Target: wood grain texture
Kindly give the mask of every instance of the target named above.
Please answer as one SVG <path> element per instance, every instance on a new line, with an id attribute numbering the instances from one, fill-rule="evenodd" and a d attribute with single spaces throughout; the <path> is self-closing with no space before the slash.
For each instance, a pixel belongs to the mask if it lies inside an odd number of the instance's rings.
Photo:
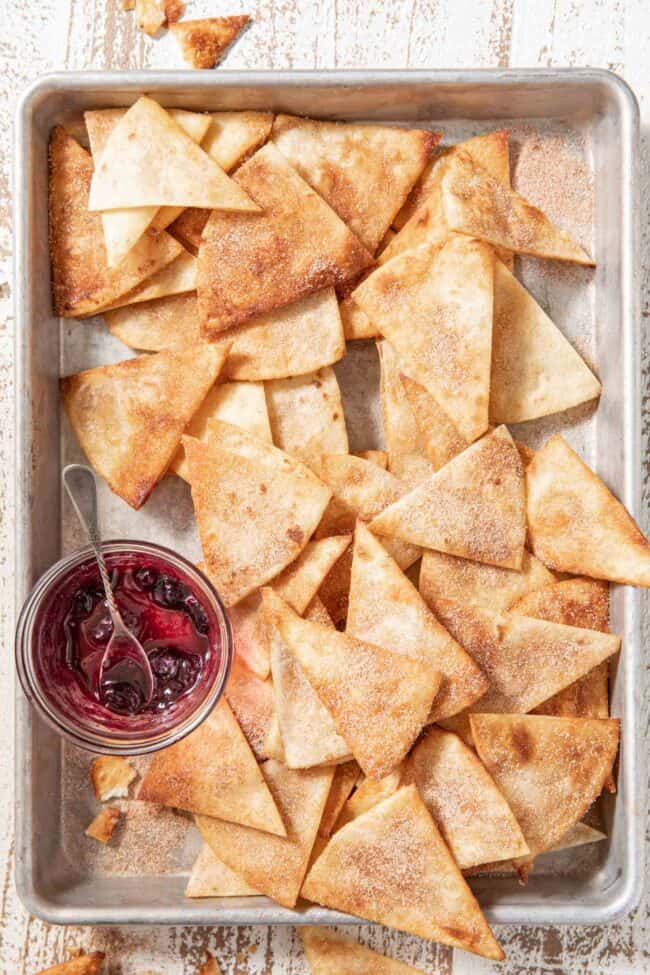
<path id="1" fill-rule="evenodd" d="M 61 960 L 66 947 L 104 948 L 111 957 L 107 972 L 124 975 L 195 975 L 207 947 L 216 954 L 224 974 L 306 975 L 307 969 L 293 928 L 60 929 L 29 918 L 18 899 L 13 884 L 12 806 L 13 668 L 13 415 L 10 181 L 13 109 L 18 92 L 34 77 L 49 70 L 95 68 L 184 67 L 175 40 L 169 35 L 153 41 L 135 29 L 135 15 L 122 12 L 119 0 L 0 0 L 3 30 L 0 40 L 0 363 L 0 429 L 0 621 L 5 652 L 0 656 L 0 679 L 5 690 L 0 725 L 0 865 L 5 875 L 0 891 L 0 972 L 30 974 Z M 254 0 L 243 8 L 255 22 L 227 57 L 227 68 L 401 68 L 586 65 L 610 68 L 622 74 L 637 92 L 642 109 L 643 347 L 644 456 L 647 464 L 650 429 L 650 230 L 650 76 L 648 69 L 650 22 L 646 0 L 378 0 Z M 650 920 L 646 901 L 632 916 L 608 928 L 502 928 L 497 931 L 510 960 L 499 966 L 377 928 L 353 929 L 363 941 L 435 975 L 487 975 L 499 971 L 512 975 L 634 975 L 650 970 Z M 218 0 L 189 0 L 188 17 L 237 13 L 241 5 Z M 646 465 L 643 497 L 647 511 L 650 476 Z M 650 638 L 650 617 L 645 603 L 645 636 Z M 648 739 L 648 707 L 641 718 Z"/>

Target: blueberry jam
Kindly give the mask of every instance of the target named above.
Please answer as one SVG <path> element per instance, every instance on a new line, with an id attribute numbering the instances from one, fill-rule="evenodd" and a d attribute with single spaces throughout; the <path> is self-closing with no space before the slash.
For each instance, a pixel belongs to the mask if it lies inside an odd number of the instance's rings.
<path id="1" fill-rule="evenodd" d="M 164 712 L 194 689 L 200 679 L 211 652 L 210 633 L 211 625 L 207 611 L 189 586 L 165 568 L 148 564 L 136 565 L 111 566 L 112 587 L 125 625 L 140 641 L 150 661 L 154 680 L 153 699 L 146 705 L 135 684 L 118 678 L 99 688 L 99 667 L 113 628 L 98 572 L 74 590 L 62 622 L 64 641 L 64 665 L 93 697 L 112 712 L 123 715 Z"/>

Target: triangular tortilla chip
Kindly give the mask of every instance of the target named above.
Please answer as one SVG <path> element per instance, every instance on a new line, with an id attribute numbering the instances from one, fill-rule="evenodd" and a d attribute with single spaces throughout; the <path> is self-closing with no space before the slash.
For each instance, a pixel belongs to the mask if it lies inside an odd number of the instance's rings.
<path id="1" fill-rule="evenodd" d="M 558 433 L 538 452 L 526 471 L 528 503 L 528 528 L 533 551 L 549 567 L 560 571 L 639 586 L 650 587 L 650 544 L 625 508 L 598 477 L 568 445 Z"/>
<path id="2" fill-rule="evenodd" d="M 185 892 L 187 898 L 256 896 L 260 893 L 248 884 L 221 861 L 212 851 L 208 844 L 204 843 L 193 865 Z"/>
<path id="3" fill-rule="evenodd" d="M 554 583 L 524 596 L 512 606 L 512 611 L 528 616 L 609 633 L 609 583 L 594 580 L 577 578 Z M 609 717 L 608 694 L 608 663 L 604 662 L 576 682 L 534 709 L 535 713 L 567 717 L 604 718 Z"/>
<path id="4" fill-rule="evenodd" d="M 204 839 L 225 864 L 253 887 L 286 907 L 295 907 L 332 781 L 333 771 L 332 767 L 301 770 L 291 770 L 270 759 L 261 768 L 270 791 L 286 825 L 286 838 L 250 829 L 217 819 L 201 816 L 197 817 L 197 824 Z"/>
<path id="5" fill-rule="evenodd" d="M 235 653 L 225 690 L 225 695 L 256 758 L 260 761 L 267 757 L 264 747 L 269 728 L 275 712 L 275 702 L 271 682 L 262 678 L 248 667 L 239 653 L 235 634 Z"/>
<path id="6" fill-rule="evenodd" d="M 515 252 L 593 266 L 594 262 L 570 235 L 554 226 L 544 213 L 486 171 L 466 152 L 458 150 L 445 166 L 441 184 L 441 193 L 445 220 L 451 229 L 480 239 Z"/>
<path id="7" fill-rule="evenodd" d="M 421 971 L 394 959 L 386 957 L 373 950 L 323 927 L 302 926 L 299 930 L 312 975 L 379 975 L 424 975 Z"/>
<path id="8" fill-rule="evenodd" d="M 200 440 L 210 440 L 209 422 L 215 418 L 231 424 L 240 426 L 261 440 L 272 441 L 264 387 L 262 383 L 222 382 L 214 385 L 193 417 L 186 431 L 187 435 Z M 176 454 L 170 466 L 170 470 L 187 481 L 188 467 L 182 447 Z"/>
<path id="9" fill-rule="evenodd" d="M 247 667 L 264 681 L 270 675 L 270 660 L 266 630 L 263 617 L 261 592 L 255 591 L 229 608 L 228 613 L 233 633 L 235 655 L 245 663 Z M 200 568 L 210 577 L 209 569 L 204 564 L 200 564 Z"/>
<path id="10" fill-rule="evenodd" d="M 230 172 L 265 142 L 271 131 L 274 119 L 272 112 L 247 111 L 226 111 L 209 113 L 210 126 L 201 143 L 202 148 L 225 172 Z"/>
<path id="11" fill-rule="evenodd" d="M 330 791 L 318 832 L 321 837 L 328 838 L 334 830 L 339 816 L 353 789 L 361 776 L 360 767 L 356 761 L 352 760 L 336 766 Z"/>
<path id="12" fill-rule="evenodd" d="M 505 569 L 433 551 L 426 551 L 422 559 L 419 581 L 419 592 L 435 613 L 438 599 L 449 599 L 497 611 L 507 610 L 519 599 L 528 593 L 555 582 L 555 577 L 541 562 L 525 550 L 520 570 Z"/>
<path id="13" fill-rule="evenodd" d="M 620 637 L 510 613 L 505 614 L 440 598 L 436 603 L 436 615 L 454 637 L 485 671 L 491 683 L 485 695 L 469 708 L 473 712 L 526 713 L 581 677 L 620 649 Z"/>
<path id="14" fill-rule="evenodd" d="M 395 793 L 401 784 L 404 770 L 404 762 L 387 775 L 380 779 L 364 778 L 347 801 L 344 806 L 336 826 L 336 830 L 361 815 Z"/>
<path id="15" fill-rule="evenodd" d="M 290 472 L 315 485 L 323 487 L 323 482 L 301 461 L 268 442 L 260 439 L 241 427 L 216 418 L 210 418 L 208 422 L 208 439 L 210 444 L 216 448 L 228 451 L 253 461 L 265 470 L 272 471 Z"/>
<path id="16" fill-rule="evenodd" d="M 529 857 L 514 861 L 525 877 L 534 857 L 558 843 L 572 826 L 581 818 L 602 790 L 605 780 L 611 773 L 618 749 L 620 721 L 505 714 L 482 714 L 470 716 L 472 732 L 479 756 L 505 797 L 521 828 L 530 849 Z"/>
<path id="17" fill-rule="evenodd" d="M 289 768 L 307 768 L 319 765 L 336 763 L 349 758 L 350 750 L 346 742 L 337 732 L 332 718 L 302 670 L 299 663 L 286 643 L 280 622 L 276 619 L 277 605 L 269 590 L 265 590 L 264 603 L 266 626 L 270 649 L 276 712 L 283 746 L 284 762 Z M 333 629 L 333 623 L 324 624 Z"/>
<path id="18" fill-rule="evenodd" d="M 314 598 L 325 578 L 349 546 L 352 539 L 350 535 L 333 536 L 308 543 L 300 556 L 270 583 L 274 591 L 298 613 L 302 615 Z"/>
<path id="19" fill-rule="evenodd" d="M 345 337 L 347 341 L 375 338 L 381 335 L 380 331 L 370 320 L 366 314 L 353 299 L 351 295 L 347 295 L 340 303 L 339 308 Z"/>
<path id="20" fill-rule="evenodd" d="M 302 179 L 273 145 L 267 144 L 237 171 L 235 179 L 263 208 L 263 214 L 228 214 L 214 210 L 205 228 L 199 250 L 199 310 L 206 338 L 328 286 L 356 278 L 361 271 L 372 263 L 372 257 L 334 212 Z"/>
<path id="21" fill-rule="evenodd" d="M 79 955 L 66 962 L 61 963 L 42 971 L 39 975 L 97 975 L 101 969 L 106 955 L 102 952 L 97 951 L 90 954 Z"/>
<path id="22" fill-rule="evenodd" d="M 490 396 L 490 420 L 494 423 L 516 423 L 563 411 L 598 397 L 602 386 L 579 355 L 530 294 L 499 260 L 495 265 L 493 339 Z"/>
<path id="23" fill-rule="evenodd" d="M 402 789 L 335 833 L 307 876 L 302 893 L 309 900 L 411 933 L 498 960 L 504 957 L 479 907 L 414 786 Z"/>
<path id="24" fill-rule="evenodd" d="M 107 140 L 92 179 L 88 205 L 91 211 L 150 206 L 193 206 L 241 211 L 259 212 L 259 207 L 192 139 L 156 101 L 143 95 L 118 122 Z"/>
<path id="25" fill-rule="evenodd" d="M 529 850 L 520 828 L 507 802 L 473 750 L 466 745 L 454 734 L 434 727 L 428 730 L 427 734 L 416 746 L 405 764 L 403 784 L 414 784 L 460 868 L 465 869 L 491 861 L 496 861 L 527 855 Z"/>
<path id="26" fill-rule="evenodd" d="M 405 373 L 425 387 L 435 398 L 466 440 L 473 441 L 487 430 L 489 400 L 493 302 L 493 250 L 483 242 L 456 236 L 440 247 L 423 246 L 398 256 L 372 273 L 353 293 L 353 298 L 395 347 Z"/>
<path id="27" fill-rule="evenodd" d="M 278 114 L 273 125 L 272 139 L 283 154 L 309 184 L 318 192 L 372 253 L 376 250 L 440 139 L 440 133 L 351 122 L 326 122 Z"/>
<path id="28" fill-rule="evenodd" d="M 151 356 L 143 356 L 111 365 L 96 367 L 61 380 L 62 399 L 71 424 L 91 464 L 107 481 L 112 490 L 136 509 L 142 505 L 164 473 L 177 448 L 184 430 L 217 377 L 227 354 L 227 347 L 200 345 L 180 351 L 166 350 Z"/>
<path id="29" fill-rule="evenodd" d="M 322 453 L 347 453 L 349 448 L 348 439 L 339 386 L 334 371 L 328 366 L 315 372 L 286 379 L 268 381 L 265 386 L 269 417 L 274 443 L 289 453 L 301 459 L 318 473 L 321 458 Z"/>
<path id="30" fill-rule="evenodd" d="M 246 14 L 237 16 L 217 17 L 181 21 L 171 25 L 170 30 L 180 44 L 184 60 L 194 69 L 209 69 L 215 67 L 225 54 L 228 48 L 247 25 L 250 19 Z"/>
<path id="31" fill-rule="evenodd" d="M 110 332 L 127 346 L 135 350 L 150 351 L 159 351 L 165 348 L 197 344 L 201 341 L 196 298 L 196 293 L 183 293 L 139 304 L 120 306 L 110 311 L 103 313 Z"/>
<path id="32" fill-rule="evenodd" d="M 282 836 L 286 835 L 285 826 L 247 742 L 227 702 L 223 698 L 197 729 L 173 745 L 156 753 L 140 785 L 137 798 L 207 816 L 214 816 Z"/>
<path id="33" fill-rule="evenodd" d="M 365 774 L 380 777 L 390 771 L 401 761 L 424 724 L 442 679 L 439 671 L 420 661 L 396 654 L 299 617 L 270 590 L 269 605 L 272 609 L 274 622 L 288 647 L 332 717 L 337 731 L 345 740 Z"/>
<path id="34" fill-rule="evenodd" d="M 489 682 L 477 664 L 437 621 L 415 588 L 377 539 L 358 521 L 355 534 L 346 632 L 352 636 L 396 653 L 419 659 L 440 671 L 444 679 L 434 701 L 428 720 L 435 721 L 454 714 L 470 705 L 486 692 Z"/>
<path id="35" fill-rule="evenodd" d="M 400 364 L 394 347 L 386 340 L 377 341 L 377 347 L 380 363 L 380 400 L 384 434 L 389 458 L 389 470 L 411 488 L 412 488 L 435 472 L 425 449 L 425 444 L 404 387 L 400 378 Z"/>
<path id="36" fill-rule="evenodd" d="M 468 443 L 460 434 L 458 430 L 427 389 L 402 372 L 400 380 L 420 434 L 425 452 L 434 471 L 439 469 L 467 447 Z"/>
<path id="37" fill-rule="evenodd" d="M 276 469 L 190 437 L 184 437 L 183 442 L 189 467 L 188 474 L 205 561 L 226 605 L 231 606 L 278 574 L 300 554 L 316 527 L 329 500 L 330 492 L 325 486 L 292 471 Z"/>
<path id="38" fill-rule="evenodd" d="M 181 245 L 168 234 L 145 234 L 116 269 L 108 268 L 100 216 L 88 211 L 88 196 L 93 170 L 92 157 L 61 126 L 52 131 L 49 150 L 49 223 L 54 313 L 64 317 L 82 317 L 94 315 L 140 285 L 146 279 L 169 264 L 183 252 Z"/>
<path id="39" fill-rule="evenodd" d="M 169 264 L 132 290 L 118 299 L 102 310 L 102 314 L 107 314 L 118 308 L 196 291 L 197 260 L 190 254 L 184 251 Z M 200 341 L 200 335 L 193 340 Z M 186 335 L 184 344 L 188 344 Z"/>
<path id="40" fill-rule="evenodd" d="M 526 535 L 526 510 L 524 471 L 519 454 L 506 427 L 499 427 L 460 454 L 411 492 L 386 509 L 371 522 L 371 530 L 383 536 L 396 537 L 412 544 L 485 563 L 513 569 L 521 569 Z"/>

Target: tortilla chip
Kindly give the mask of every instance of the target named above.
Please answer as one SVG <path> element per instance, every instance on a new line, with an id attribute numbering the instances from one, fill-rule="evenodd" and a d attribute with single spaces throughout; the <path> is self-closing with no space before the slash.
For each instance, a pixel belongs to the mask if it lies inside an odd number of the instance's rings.
<path id="1" fill-rule="evenodd" d="M 460 868 L 465 869 L 491 861 L 496 861 L 527 855 L 529 850 L 521 830 L 507 802 L 473 750 L 466 745 L 454 734 L 434 727 L 429 729 L 426 735 L 416 746 L 406 762 L 403 784 L 414 784 Z"/>
<path id="2" fill-rule="evenodd" d="M 350 535 L 333 536 L 319 540 L 308 542 L 300 556 L 270 583 L 274 591 L 298 613 L 302 615 L 314 598 L 325 578 L 349 546 L 352 539 Z"/>
<path id="3" fill-rule="evenodd" d="M 90 954 L 79 955 L 66 962 L 61 963 L 42 971 L 39 975 L 97 975 L 101 968 L 105 957 L 105 953 L 97 951 Z"/>
<path id="4" fill-rule="evenodd" d="M 482 714 L 470 716 L 473 737 L 479 756 L 505 797 L 521 828 L 531 852 L 526 858 L 516 860 L 515 864 L 525 878 L 535 856 L 553 847 L 584 814 L 602 790 L 605 780 L 611 773 L 618 749 L 620 721 L 507 714 Z"/>
<path id="5" fill-rule="evenodd" d="M 484 694 L 490 683 L 474 661 L 437 621 L 416 589 L 379 542 L 359 520 L 356 528 L 354 545 L 346 631 L 351 636 L 399 654 L 418 659 L 439 671 L 444 678 L 434 701 L 427 721 L 435 721 L 453 714 L 469 706 Z"/>
<path id="6" fill-rule="evenodd" d="M 331 285 L 339 285 L 354 278 L 372 262 L 372 257 L 330 208 L 301 178 L 273 145 L 267 144 L 237 171 L 235 181 L 253 197 L 265 212 L 253 215 L 213 212 L 204 230 L 199 251 L 199 311 L 206 338 Z"/>
<path id="7" fill-rule="evenodd" d="M 196 287 L 197 263 L 195 258 L 190 254 L 184 251 L 165 267 L 154 274 L 144 282 L 103 309 L 101 314 L 109 314 L 115 309 L 195 291 Z M 200 342 L 200 335 L 193 341 Z M 187 344 L 187 337 L 184 344 Z"/>
<path id="8" fill-rule="evenodd" d="M 337 731 L 346 742 L 365 774 L 379 778 L 393 769 L 405 755 L 424 724 L 442 679 L 440 672 L 421 661 L 402 656 L 299 617 L 269 589 L 268 606 L 273 612 L 274 623 L 286 644 L 332 717 Z"/>
<path id="9" fill-rule="evenodd" d="M 248 884 L 221 861 L 217 857 L 205 842 L 193 865 L 185 892 L 185 896 L 189 898 L 214 897 L 235 897 L 259 895 L 259 892 Z"/>
<path id="10" fill-rule="evenodd" d="M 375 338 L 381 335 L 380 331 L 370 320 L 366 314 L 354 300 L 351 295 L 347 295 L 340 303 L 339 307 L 345 338 L 348 341 Z"/>
<path id="11" fill-rule="evenodd" d="M 223 382 L 213 386 L 194 415 L 187 429 L 187 435 L 203 441 L 210 440 L 209 422 L 218 419 L 234 425 L 240 426 L 258 438 L 270 442 L 272 440 L 264 388 L 262 383 Z M 170 465 L 170 471 L 187 480 L 188 476 L 188 465 L 182 448 L 180 448 Z"/>
<path id="12" fill-rule="evenodd" d="M 319 522 L 330 496 L 329 488 L 292 470 L 273 469 L 243 456 L 185 436 L 183 442 L 189 467 L 188 473 L 204 556 L 210 574 L 227 606 L 231 606 L 278 574 L 301 553 Z"/>
<path id="13" fill-rule="evenodd" d="M 377 347 L 380 363 L 380 400 L 384 435 L 389 455 L 389 470 L 412 489 L 435 472 L 425 449 L 424 441 L 409 400 L 400 378 L 400 363 L 394 347 L 386 340 L 377 341 Z"/>
<path id="14" fill-rule="evenodd" d="M 368 461 L 380 467 L 386 471 L 388 467 L 388 455 L 386 451 L 374 450 L 370 450 L 356 451 L 355 456 Z"/>
<path id="15" fill-rule="evenodd" d="M 490 392 L 490 420 L 494 423 L 516 423 L 560 412 L 598 397 L 602 386 L 579 355 L 530 294 L 498 260 L 495 265 L 492 366 Z"/>
<path id="16" fill-rule="evenodd" d="M 251 18 L 247 15 L 216 17 L 183 21 L 170 25 L 171 32 L 177 38 L 185 61 L 196 69 L 209 69 L 214 67 L 221 61 L 229 47 L 247 25 Z"/>
<path id="17" fill-rule="evenodd" d="M 235 636 L 235 653 L 225 691 L 226 698 L 256 758 L 260 761 L 267 757 L 264 746 L 269 727 L 275 712 L 273 689 L 271 683 L 250 670 L 239 654 Z"/>
<path id="18" fill-rule="evenodd" d="M 268 381 L 265 385 L 267 405 L 274 443 L 289 453 L 299 458 L 318 473 L 321 454 L 326 453 L 347 453 L 349 448 L 348 439 L 340 391 L 334 371 L 329 366 L 312 373 L 287 379 Z"/>
<path id="19" fill-rule="evenodd" d="M 244 110 L 246 111 L 225 111 L 209 113 L 210 126 L 201 144 L 205 152 L 227 172 L 231 172 L 266 141 L 271 131 L 274 116 L 271 112 Z"/>
<path id="20" fill-rule="evenodd" d="M 598 477 L 579 457 L 559 434 L 551 438 L 537 454 L 526 471 L 528 499 L 528 528 L 533 551 L 549 567 L 560 571 L 639 586 L 650 587 L 650 545 L 625 508 Z"/>
<path id="21" fill-rule="evenodd" d="M 64 378 L 61 382 L 62 399 L 71 424 L 88 459 L 95 470 L 106 479 L 111 489 L 136 509 L 142 506 L 165 471 L 175 453 L 184 430 L 217 377 L 227 354 L 227 348 L 202 345 L 179 350 L 166 350 L 151 356 L 146 355 L 111 365 L 98 367 Z"/>
<path id="22" fill-rule="evenodd" d="M 276 712 L 283 749 L 284 763 L 290 768 L 307 768 L 320 765 L 336 763 L 349 759 L 350 749 L 344 739 L 338 734 L 333 720 L 287 645 L 277 614 L 278 598 L 273 596 L 269 590 L 265 590 L 264 597 L 265 618 L 270 649 Z M 330 621 L 323 625 L 334 628 Z"/>
<path id="23" fill-rule="evenodd" d="M 605 633 L 609 632 L 609 585 L 605 582 L 577 578 L 554 583 L 524 596 L 513 605 L 512 611 L 528 616 L 595 630 Z M 609 716 L 608 689 L 608 663 L 604 662 L 567 688 L 534 709 L 535 713 L 565 717 L 606 718 Z"/>
<path id="24" fill-rule="evenodd" d="M 436 615 L 453 636 L 485 671 L 491 683 L 485 695 L 469 709 L 473 712 L 527 713 L 590 671 L 620 649 L 620 637 L 510 613 L 504 614 L 439 598 L 436 602 Z"/>
<path id="25" fill-rule="evenodd" d="M 299 930 L 312 975 L 389 975 L 424 975 L 421 971 L 394 959 L 389 958 L 358 943 L 322 927 L 302 926 Z"/>
<path id="26" fill-rule="evenodd" d="M 272 138 L 279 149 L 305 180 L 318 192 L 372 253 L 376 250 L 440 139 L 441 133 L 352 122 L 336 122 L 318 121 L 286 115 L 277 115 L 273 127 Z"/>
<path id="27" fill-rule="evenodd" d="M 135 0 L 135 4 L 137 23 L 138 28 L 153 37 L 166 22 L 166 18 L 164 0 Z"/>
<path id="28" fill-rule="evenodd" d="M 421 385 L 402 372 L 400 376 L 401 385 L 414 417 L 426 455 L 433 471 L 437 471 L 468 446 L 468 442 L 462 437 L 455 426 L 433 396 Z"/>
<path id="29" fill-rule="evenodd" d="M 353 298 L 396 349 L 404 372 L 428 390 L 468 442 L 474 441 L 488 429 L 488 416 L 492 334 L 494 254 L 490 247 L 481 241 L 455 236 L 440 247 L 423 246 L 398 256 L 375 271 L 353 292 Z"/>
<path id="30" fill-rule="evenodd" d="M 395 793 L 401 784 L 405 765 L 402 763 L 390 773 L 380 779 L 364 778 L 347 801 L 344 806 L 336 826 L 336 830 L 361 815 Z"/>
<path id="31" fill-rule="evenodd" d="M 555 582 L 555 578 L 538 559 L 524 549 L 521 569 L 517 571 L 484 564 L 434 551 L 425 552 L 422 559 L 419 582 L 420 594 L 435 613 L 438 599 L 449 599 L 496 611 L 507 610 L 528 593 Z"/>
<path id="32" fill-rule="evenodd" d="M 95 795 L 99 801 L 104 802 L 112 798 L 128 798 L 128 788 L 130 784 L 137 776 L 137 772 L 126 758 L 116 756 L 101 756 L 93 760 L 90 771 L 90 775 Z"/>
<path id="33" fill-rule="evenodd" d="M 322 487 L 323 483 L 308 467 L 299 460 L 268 442 L 256 437 L 242 427 L 227 422 L 217 418 L 211 418 L 208 422 L 208 435 L 209 443 L 216 448 L 231 452 L 252 461 L 265 470 L 273 472 L 279 471 L 292 473 L 312 484 Z"/>
<path id="34" fill-rule="evenodd" d="M 265 626 L 263 616 L 261 594 L 258 590 L 243 599 L 236 605 L 229 607 L 228 614 L 232 629 L 235 654 L 254 673 L 263 680 L 270 675 L 270 658 Z M 204 564 L 200 564 L 200 568 L 209 576 L 209 572 Z"/>
<path id="35" fill-rule="evenodd" d="M 159 351 L 165 348 L 197 344 L 201 341 L 195 293 L 184 293 L 133 305 L 125 305 L 103 313 L 110 332 L 127 346 L 135 350 L 150 351 Z"/>
<path id="36" fill-rule="evenodd" d="M 601 841 L 607 839 L 607 835 L 583 822 L 578 822 L 572 826 L 562 839 L 552 846 L 549 851 L 555 852 L 578 847 Z"/>
<path id="37" fill-rule="evenodd" d="M 85 835 L 106 845 L 110 840 L 121 816 L 121 811 L 118 807 L 105 806 L 94 818 L 85 831 Z"/>
<path id="38" fill-rule="evenodd" d="M 282 836 L 287 835 L 282 817 L 276 806 L 248 744 L 227 702 L 222 698 L 215 708 L 194 731 L 171 746 L 155 753 L 138 791 L 138 799 L 185 810 L 198 815 L 212 816 Z"/>
<path id="39" fill-rule="evenodd" d="M 594 262 L 570 235 L 554 226 L 544 213 L 486 171 L 466 152 L 458 150 L 445 167 L 441 183 L 441 195 L 445 220 L 451 229 L 480 239 L 515 252 L 593 266 Z"/>
<path id="40" fill-rule="evenodd" d="M 261 768 L 269 789 L 286 825 L 287 837 L 279 837 L 212 818 L 199 816 L 196 821 L 204 839 L 215 853 L 226 865 L 255 889 L 290 909 L 296 904 L 332 781 L 333 771 L 332 767 L 301 770 L 291 770 L 270 759 Z"/>
<path id="41" fill-rule="evenodd" d="M 354 760 L 341 764 L 336 767 L 330 791 L 318 832 L 321 837 L 328 838 L 334 830 L 342 810 L 361 775 L 358 763 Z"/>
<path id="42" fill-rule="evenodd" d="M 259 207 L 190 137 L 156 101 L 143 95 L 128 110 L 111 132 L 94 172 L 88 204 L 90 211 L 149 206 L 193 206 L 255 212 L 259 212 Z"/>
<path id="43" fill-rule="evenodd" d="M 140 285 L 146 279 L 169 264 L 182 253 L 182 247 L 169 234 L 145 233 L 117 268 L 110 269 L 107 263 L 101 217 L 88 211 L 88 196 L 93 170 L 91 157 L 62 127 L 56 127 L 52 132 L 49 151 L 49 228 L 54 314 L 64 317 L 84 317 L 94 315 Z"/>
<path id="44" fill-rule="evenodd" d="M 373 532 L 446 553 L 507 568 L 521 569 L 526 535 L 526 510 L 524 471 L 519 454 L 506 427 L 502 426 L 465 450 L 419 486 L 386 509 L 371 522 L 370 527 Z"/>
<path id="45" fill-rule="evenodd" d="M 499 960 L 504 957 L 479 907 L 414 786 L 408 786 L 400 790 L 336 833 L 309 872 L 301 893 L 308 899 L 403 931 Z"/>

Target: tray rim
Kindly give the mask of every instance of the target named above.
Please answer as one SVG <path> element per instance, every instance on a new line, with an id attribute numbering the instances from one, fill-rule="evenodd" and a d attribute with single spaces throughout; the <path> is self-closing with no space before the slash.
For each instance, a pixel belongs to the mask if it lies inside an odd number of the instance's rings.
<path id="1" fill-rule="evenodd" d="M 36 78 L 22 93 L 16 110 L 13 188 L 15 352 L 16 403 L 24 408 L 16 410 L 15 432 L 16 508 L 16 549 L 15 606 L 18 611 L 28 591 L 29 567 L 23 536 L 28 525 L 29 417 L 27 389 L 27 331 L 31 315 L 30 288 L 27 279 L 27 236 L 22 203 L 29 198 L 28 174 L 30 124 L 33 110 L 41 97 L 56 92 L 66 94 L 89 88 L 108 91 L 154 91 L 191 86 L 193 90 L 236 87 L 267 89 L 277 85 L 314 88 L 329 87 L 428 84 L 436 87 L 471 84 L 497 88 L 514 84 L 596 86 L 605 87 L 615 100 L 623 123 L 621 218 L 620 242 L 624 257 L 621 269 L 621 302 L 623 369 L 628 389 L 622 408 L 626 456 L 638 459 L 625 470 L 623 501 L 638 521 L 641 503 L 640 472 L 639 258 L 639 176 L 638 171 L 639 105 L 629 85 L 610 70 L 589 68 L 467 69 L 221 71 L 200 73 L 192 70 L 82 71 L 47 73 Z M 360 919 L 316 907 L 299 913 L 276 907 L 235 908 L 216 916 L 206 900 L 204 908 L 184 915 L 182 907 L 150 909 L 134 918 L 133 908 L 86 908 L 84 912 L 52 902 L 36 891 L 32 882 L 31 812 L 25 796 L 31 781 L 30 731 L 35 715 L 16 686 L 15 755 L 16 888 L 23 905 L 35 916 L 54 924 L 237 924 L 368 923 Z M 620 920 L 638 904 L 643 888 L 644 832 L 644 763 L 639 747 L 639 698 L 642 675 L 639 591 L 627 586 L 623 595 L 626 615 L 626 679 L 623 689 L 624 711 L 634 716 L 622 728 L 621 766 L 625 776 L 625 801 L 633 827 L 627 831 L 627 871 L 615 894 L 603 907 L 583 908 L 573 903 L 570 914 L 562 905 L 534 911 L 535 917 L 521 921 L 521 909 L 498 905 L 487 912 L 494 923 L 541 924 L 604 924 Z"/>

